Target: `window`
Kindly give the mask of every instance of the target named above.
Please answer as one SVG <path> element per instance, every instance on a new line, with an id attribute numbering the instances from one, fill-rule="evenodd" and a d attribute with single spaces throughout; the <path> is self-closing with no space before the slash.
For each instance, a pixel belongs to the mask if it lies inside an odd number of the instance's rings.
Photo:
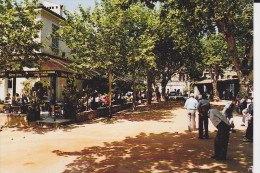
<path id="1" fill-rule="evenodd" d="M 59 36 L 57 32 L 57 31 L 59 28 L 59 27 L 53 24 L 52 25 L 52 49 L 59 49 Z"/>
<path id="2" fill-rule="evenodd" d="M 179 81 L 182 81 L 182 76 L 183 75 L 179 74 Z"/>
<path id="3" fill-rule="evenodd" d="M 8 88 L 12 88 L 12 79 L 8 79 Z"/>

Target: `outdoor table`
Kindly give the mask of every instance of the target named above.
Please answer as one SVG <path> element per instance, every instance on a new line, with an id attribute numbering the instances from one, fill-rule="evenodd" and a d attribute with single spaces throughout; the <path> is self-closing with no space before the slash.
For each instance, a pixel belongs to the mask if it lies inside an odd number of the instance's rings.
<path id="1" fill-rule="evenodd" d="M 53 105 L 51 105 L 51 107 L 54 113 L 54 121 L 56 121 L 56 117 L 58 116 L 61 117 L 62 115 L 62 110 L 64 106 L 65 105 L 61 102 L 57 102 Z"/>
<path id="2" fill-rule="evenodd" d="M 21 113 L 27 113 L 28 109 L 28 107 L 31 105 L 29 104 L 23 104 L 25 105 L 22 104 L 20 105 Z"/>
<path id="3" fill-rule="evenodd" d="M 60 113 L 62 116 L 62 111 L 64 108 L 64 103 L 63 102 L 59 102 L 55 104 L 59 107 L 60 107 Z"/>
<path id="4" fill-rule="evenodd" d="M 4 103 L 5 107 L 5 111 L 8 111 L 6 110 L 10 111 L 11 107 L 11 103 Z"/>
<path id="5" fill-rule="evenodd" d="M 18 113 L 19 112 L 21 108 L 20 109 L 20 105 L 11 105 L 11 108 L 10 108 L 14 114 L 14 112 Z"/>

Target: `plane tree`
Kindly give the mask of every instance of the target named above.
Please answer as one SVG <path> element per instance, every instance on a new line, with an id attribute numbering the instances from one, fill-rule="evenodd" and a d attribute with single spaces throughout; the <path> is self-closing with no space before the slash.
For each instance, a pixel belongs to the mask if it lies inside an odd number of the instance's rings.
<path id="1" fill-rule="evenodd" d="M 67 19 L 59 32 L 61 38 L 71 50 L 73 65 L 76 69 L 88 75 L 89 73 L 89 68 L 107 74 L 109 79 L 109 94 L 110 102 L 109 107 L 111 111 L 111 106 L 113 75 L 115 75 L 114 80 L 118 74 L 118 76 L 132 74 L 133 88 L 135 92 L 135 76 L 139 62 L 145 59 L 149 61 L 152 60 L 152 56 L 147 51 L 151 49 L 153 42 L 147 33 L 148 20 L 148 16 L 144 6 L 138 5 L 134 5 L 133 9 L 127 11 L 123 11 L 118 4 L 121 2 L 118 0 L 102 0 L 99 4 L 98 2 L 92 12 L 89 8 L 85 10 L 80 6 L 80 13 L 76 12 L 72 13 L 65 11 L 66 16 Z"/>
<path id="2" fill-rule="evenodd" d="M 74 14 L 67 11 L 65 11 L 67 18 L 65 22 L 65 26 L 59 32 L 61 39 L 65 41 L 67 46 L 71 49 L 72 60 L 74 68 L 83 73 L 89 75 L 89 70 L 98 71 L 97 75 L 104 74 L 108 75 L 109 81 L 109 108 L 111 116 L 112 80 L 112 73 L 116 71 L 120 70 L 122 63 L 123 58 L 121 53 L 122 43 L 122 31 L 120 27 L 119 22 L 121 19 L 120 15 L 115 9 L 113 5 L 116 1 L 111 2 L 104 0 L 98 4 L 103 8 L 100 8 L 97 4 L 92 13 L 89 8 L 85 10 L 79 5 L 80 13 L 74 12 Z"/>
<path id="3" fill-rule="evenodd" d="M 0 70 L 2 71 L 23 70 L 23 67 L 38 67 L 38 60 L 42 58 L 39 56 L 38 51 L 45 45 L 38 40 L 40 31 L 43 26 L 43 22 L 36 19 L 39 13 L 36 9 L 39 5 L 38 1 L 34 0 L 30 2 L 26 0 L 19 2 L 14 3 L 13 1 L 9 0 L 0 0 L 0 63 Z"/>
<path id="4" fill-rule="evenodd" d="M 123 10 L 125 19 L 123 26 L 124 26 L 126 39 L 125 42 L 126 55 L 125 56 L 127 60 L 127 65 L 129 73 L 132 75 L 133 87 L 133 97 L 134 103 L 133 107 L 135 108 L 136 94 L 136 76 L 140 81 L 140 77 L 145 76 L 147 80 L 146 82 L 147 86 L 147 104 L 151 104 L 151 88 L 152 82 L 150 72 L 155 66 L 154 59 L 154 55 L 152 51 L 154 47 L 154 43 L 156 39 L 156 35 L 154 31 L 156 26 L 156 10 L 147 9 L 143 4 L 139 3 L 132 5 L 128 10 Z M 142 79 L 145 80 L 145 78 Z"/>
<path id="5" fill-rule="evenodd" d="M 215 100 L 219 100 L 219 98 L 217 84 L 219 77 L 223 72 L 223 71 L 231 65 L 231 60 L 228 54 L 228 48 L 227 43 L 223 39 L 221 35 L 217 35 L 213 34 L 207 37 L 202 39 L 203 51 L 203 64 L 205 69 L 208 69 L 211 79 L 213 82 L 213 99 Z"/>
<path id="6" fill-rule="evenodd" d="M 174 18 L 171 16 L 175 15 L 175 11 L 169 12 L 166 17 L 161 17 L 163 10 L 161 7 L 158 17 L 159 24 L 157 28 L 156 32 L 158 36 L 157 37 L 156 43 L 153 51 L 156 57 L 157 73 L 156 73 L 161 82 L 162 90 L 162 99 L 165 100 L 166 89 L 167 83 L 171 80 L 173 75 L 183 73 L 189 73 L 193 77 L 197 77 L 196 75 L 200 69 L 197 65 L 202 60 L 201 51 L 200 37 L 199 33 L 192 33 L 188 30 L 182 27 L 183 23 L 179 18 Z"/>
<path id="7" fill-rule="evenodd" d="M 199 32 L 202 34 L 207 34 L 219 32 L 227 43 L 228 47 L 228 51 L 233 65 L 235 68 L 239 81 L 242 81 L 247 78 L 248 74 L 252 76 L 253 65 L 253 1 L 243 0 L 238 1 L 226 0 L 210 0 L 206 1 L 202 0 L 172 0 L 174 1 L 166 0 L 127 0 L 122 6 L 123 9 L 128 8 L 130 4 L 135 3 L 140 1 L 146 3 L 148 7 L 153 8 L 156 1 L 157 2 L 162 2 L 164 9 L 164 13 L 162 13 L 162 16 L 166 17 L 168 12 L 175 11 L 176 13 L 171 17 L 178 18 L 182 21 L 183 27 L 190 31 L 191 34 Z"/>

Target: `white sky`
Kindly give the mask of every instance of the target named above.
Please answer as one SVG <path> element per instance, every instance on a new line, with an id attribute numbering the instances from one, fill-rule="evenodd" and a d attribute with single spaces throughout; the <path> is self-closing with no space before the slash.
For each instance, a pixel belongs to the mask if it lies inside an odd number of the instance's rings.
<path id="1" fill-rule="evenodd" d="M 92 10 L 95 6 L 95 1 L 101 1 L 99 0 L 46 0 L 48 1 L 64 5 L 65 9 L 70 11 L 73 12 L 76 8 L 76 11 L 80 3 L 81 5 L 82 3 L 82 6 L 85 10 L 87 7 L 91 7 Z M 44 0 L 39 0 L 40 3 L 41 1 L 44 5 Z M 15 0 L 18 2 L 23 1 L 21 0 Z"/>
<path id="2" fill-rule="evenodd" d="M 92 10 L 95 6 L 95 1 L 97 0 L 48 0 L 48 1 L 64 5 L 66 10 L 68 10 L 72 12 L 76 9 L 78 8 L 79 4 L 82 4 L 82 6 L 85 10 L 87 7 L 91 7 Z M 40 0 L 43 2 L 44 2 L 44 0 Z"/>

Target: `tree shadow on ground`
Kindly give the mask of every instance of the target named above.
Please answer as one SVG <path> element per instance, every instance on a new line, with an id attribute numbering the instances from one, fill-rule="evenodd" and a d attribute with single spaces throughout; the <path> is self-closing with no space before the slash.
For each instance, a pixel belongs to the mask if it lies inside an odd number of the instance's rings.
<path id="1" fill-rule="evenodd" d="M 144 106 L 136 107 L 138 108 L 134 111 L 131 109 L 127 109 L 114 114 L 113 117 L 108 119 L 107 117 L 101 117 L 83 122 L 69 125 L 62 126 L 62 125 L 57 126 L 57 124 L 50 124 L 43 126 L 39 125 L 38 126 L 36 122 L 30 122 L 26 121 L 26 117 L 15 116 L 11 114 L 6 115 L 7 119 L 5 125 L 0 128 L 13 128 L 13 131 L 17 131 L 32 132 L 39 134 L 43 134 L 60 129 L 65 130 L 63 131 L 68 132 L 72 129 L 80 127 L 80 125 L 91 124 L 101 123 L 108 124 L 120 123 L 124 120 L 131 121 L 147 121 L 149 120 L 165 122 L 167 121 L 162 121 L 170 117 L 174 116 L 171 111 L 175 109 L 179 108 L 183 106 L 183 102 L 177 101 L 171 101 L 169 102 L 162 102 L 156 103 L 148 106 Z"/>
<path id="2" fill-rule="evenodd" d="M 27 121 L 25 116 L 19 116 L 11 114 L 8 114 L 4 116 L 6 116 L 6 120 L 5 124 L 0 127 L 1 129 L 8 128 L 13 129 L 13 131 L 14 131 L 33 132 L 37 134 L 44 134 L 48 132 L 51 132 L 61 129 L 66 132 L 70 130 L 71 129 L 76 128 L 75 126 L 71 125 L 67 125 L 63 126 L 63 125 L 58 126 L 58 125 L 54 123 L 52 124 L 41 126 L 43 125 L 38 125 L 36 121 L 31 121 L 33 122 Z"/>
<path id="3" fill-rule="evenodd" d="M 172 114 L 172 110 L 177 110 L 175 109 L 183 108 L 184 102 L 180 100 L 178 101 L 174 101 L 162 102 L 154 103 L 150 105 L 137 107 L 135 111 L 131 109 L 127 109 L 114 114 L 112 118 L 101 117 L 83 122 L 69 125 L 61 126 L 57 126 L 57 124 L 51 124 L 47 126 L 41 126 L 36 124 L 36 122 L 26 122 L 26 117 L 22 117 L 10 115 L 7 115 L 7 121 L 5 125 L 0 128 L 13 128 L 13 132 L 14 131 L 33 132 L 39 134 L 44 134 L 50 132 L 56 131 L 59 129 L 63 130 L 64 132 L 68 132 L 73 129 L 80 127 L 82 125 L 90 124 L 103 123 L 104 125 L 109 124 L 113 124 L 122 122 L 126 120 L 129 121 L 149 121 L 168 122 L 172 122 L 168 120 L 176 115 Z M 222 105 L 213 105 L 210 107 L 222 110 L 224 106 Z M 234 110 L 235 116 L 239 116 Z"/>
<path id="4" fill-rule="evenodd" d="M 137 136 L 133 138 L 129 137 L 122 141 L 118 141 L 110 143 L 105 143 L 103 147 L 97 146 L 86 148 L 81 151 L 69 152 L 65 152 L 57 150 L 53 151 L 55 154 L 62 156 L 79 156 L 74 162 L 67 165 L 67 169 L 63 172 L 111 172 L 115 173 L 136 172 L 153 172 L 157 171 L 162 172 L 240 172 L 247 172 L 248 168 L 253 164 L 253 150 L 252 143 L 247 143 L 241 142 L 243 131 L 239 131 L 236 133 L 231 133 L 230 138 L 227 159 L 226 161 L 217 161 L 210 158 L 213 153 L 214 138 L 217 132 L 210 133 L 210 139 L 198 140 L 196 133 L 183 133 L 185 134 L 171 133 L 149 134 L 141 133 Z"/>
<path id="5" fill-rule="evenodd" d="M 170 101 L 168 102 L 161 102 L 153 104 L 146 106 L 141 106 L 136 108 L 136 110 L 132 110 L 132 108 L 124 110 L 114 114 L 112 118 L 106 118 L 106 117 L 95 119 L 88 121 L 80 123 L 77 124 L 79 125 L 88 124 L 92 124 L 101 122 L 107 124 L 112 124 L 122 122 L 123 120 L 132 121 L 139 121 L 137 122 L 144 121 L 154 121 L 167 122 L 166 119 L 171 118 L 176 115 L 172 115 L 172 110 L 174 110 L 183 107 L 183 102 L 181 101 Z"/>

